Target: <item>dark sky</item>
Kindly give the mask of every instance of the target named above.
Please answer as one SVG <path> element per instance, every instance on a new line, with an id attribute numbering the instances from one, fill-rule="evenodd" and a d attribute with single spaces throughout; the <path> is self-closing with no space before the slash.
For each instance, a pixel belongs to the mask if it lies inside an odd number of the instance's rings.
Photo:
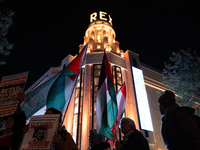
<path id="1" fill-rule="evenodd" d="M 141 62 L 162 71 L 164 67 L 164 62 L 167 61 L 172 51 L 177 51 L 190 48 L 199 51 L 200 47 L 200 2 L 196 0 L 191 1 L 185 0 L 174 1 L 170 0 L 144 1 L 140 0 L 128 1 L 80 1 L 58 0 L 54 1 L 46 0 L 17 0 L 6 0 L 0 3 L 0 9 L 12 9 L 15 13 L 13 20 L 13 24 L 10 28 L 7 38 L 9 42 L 14 43 L 15 46 L 7 60 L 7 64 L 4 66 L 0 66 L 0 79 L 4 76 L 29 71 L 29 74 L 26 87 L 27 88 L 31 85 L 51 67 L 56 67 L 60 65 L 62 59 L 63 59 L 69 54 L 77 54 L 79 49 L 79 45 L 83 43 L 83 39 L 86 30 L 89 24 L 89 18 L 91 13 L 101 10 L 110 14 L 113 20 L 113 28 L 116 33 L 116 39 L 120 44 L 120 49 L 125 51 L 128 49 L 138 54 Z"/>

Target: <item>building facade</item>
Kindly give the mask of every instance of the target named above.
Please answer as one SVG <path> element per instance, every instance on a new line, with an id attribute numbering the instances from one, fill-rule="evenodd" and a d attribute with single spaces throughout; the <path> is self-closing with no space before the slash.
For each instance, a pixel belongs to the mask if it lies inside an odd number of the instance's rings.
<path id="1" fill-rule="evenodd" d="M 87 53 L 75 88 L 68 106 L 63 114 L 64 118 L 64 124 L 66 128 L 71 134 L 77 144 L 79 149 L 86 150 L 89 146 L 89 140 L 88 136 L 91 129 L 96 128 L 96 101 L 102 60 L 105 49 L 111 67 L 114 83 L 116 94 L 125 81 L 126 86 L 126 100 L 124 116 L 129 117 L 135 121 L 138 130 L 140 130 L 149 142 L 150 148 L 152 150 L 164 150 L 167 148 L 164 144 L 160 133 L 161 117 L 157 100 L 159 96 L 158 91 L 164 91 L 166 89 L 161 82 L 162 74 L 148 66 L 140 62 L 139 55 L 129 50 L 124 51 L 120 49 L 119 42 L 115 40 L 116 34 L 112 26 L 112 18 L 105 12 L 99 12 L 91 14 L 90 19 L 90 23 L 85 33 L 84 42 L 79 47 L 79 53 L 88 42 Z M 33 90 L 38 86 L 66 67 L 75 57 L 71 55 L 67 55 L 61 62 L 60 67 L 52 67 L 39 79 L 29 88 L 25 91 L 27 93 Z M 140 91 L 137 90 L 144 85 L 143 90 L 145 97 L 140 98 Z M 40 110 L 39 114 L 43 113 Z M 139 72 L 139 77 L 137 73 L 137 72 Z M 149 123 L 151 125 L 145 125 Z M 141 82 L 137 81 L 141 80 Z"/>

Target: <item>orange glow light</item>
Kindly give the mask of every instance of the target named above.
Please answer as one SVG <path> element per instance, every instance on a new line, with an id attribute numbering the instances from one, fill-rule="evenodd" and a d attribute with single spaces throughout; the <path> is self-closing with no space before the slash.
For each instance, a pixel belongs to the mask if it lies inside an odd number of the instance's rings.
<path id="1" fill-rule="evenodd" d="M 107 45 L 106 44 L 105 48 L 107 52 L 110 52 L 111 51 L 111 47 Z"/>
<path id="2" fill-rule="evenodd" d="M 101 45 L 97 45 L 97 49 L 100 49 L 101 47 Z"/>

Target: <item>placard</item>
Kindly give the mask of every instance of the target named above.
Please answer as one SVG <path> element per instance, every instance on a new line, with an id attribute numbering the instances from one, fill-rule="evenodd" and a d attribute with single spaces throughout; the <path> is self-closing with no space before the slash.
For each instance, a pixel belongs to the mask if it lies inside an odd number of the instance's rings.
<path id="1" fill-rule="evenodd" d="M 30 121 L 30 127 L 29 131 L 25 134 L 22 142 L 20 150 L 36 150 L 40 149 L 45 150 L 54 150 L 55 148 L 55 146 L 53 140 L 54 136 L 58 129 L 59 125 L 59 121 L 60 115 L 58 114 L 48 114 L 50 115 L 45 115 L 33 116 Z"/>
<path id="2" fill-rule="evenodd" d="M 8 116 L 9 115 L 13 114 L 18 104 L 17 95 L 19 92 L 23 92 L 25 87 L 25 84 L 27 80 L 28 74 L 28 72 L 24 72 L 22 73 L 16 74 L 2 77 L 1 83 L 0 86 L 0 117 Z"/>

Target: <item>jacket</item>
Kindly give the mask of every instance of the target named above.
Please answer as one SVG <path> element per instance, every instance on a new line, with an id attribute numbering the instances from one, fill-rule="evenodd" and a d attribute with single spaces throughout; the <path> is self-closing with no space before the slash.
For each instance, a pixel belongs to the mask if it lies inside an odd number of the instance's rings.
<path id="1" fill-rule="evenodd" d="M 197 126 L 191 112 L 193 112 L 192 110 L 193 108 L 182 109 L 178 109 L 181 108 L 176 104 L 175 104 L 170 107 L 162 118 L 162 124 L 161 131 L 163 139 L 163 140 L 165 144 L 169 150 L 200 150 L 200 131 Z"/>
<path id="2" fill-rule="evenodd" d="M 60 128 L 58 132 L 58 134 L 62 135 L 61 136 L 61 138 L 59 142 L 60 143 L 55 144 L 55 150 L 78 150 L 78 149 L 70 133 L 66 130 L 64 126 Z"/>
<path id="3" fill-rule="evenodd" d="M 149 146 L 148 142 L 144 136 L 143 137 L 142 133 L 137 130 L 136 130 L 130 134 L 127 141 L 124 143 L 125 142 L 121 143 L 124 145 L 119 149 L 122 150 L 149 150 Z"/>

